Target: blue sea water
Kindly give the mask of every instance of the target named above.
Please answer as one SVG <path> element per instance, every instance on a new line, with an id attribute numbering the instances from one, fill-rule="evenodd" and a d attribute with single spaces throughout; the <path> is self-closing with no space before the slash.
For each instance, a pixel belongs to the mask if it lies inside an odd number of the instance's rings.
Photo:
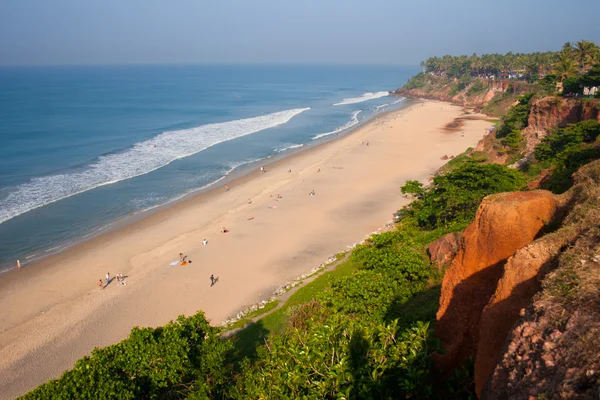
<path id="1" fill-rule="evenodd" d="M 167 203 L 196 190 L 208 187 L 235 170 L 267 158 L 334 138 L 381 112 L 403 106 L 400 99 L 388 96 L 386 92 L 400 86 L 417 71 L 417 67 L 259 66 L 117 66 L 111 67 L 38 67 L 0 68 L 0 254 L 0 271 L 14 266 L 16 258 L 25 264 L 106 229 L 113 223 L 137 212 Z"/>

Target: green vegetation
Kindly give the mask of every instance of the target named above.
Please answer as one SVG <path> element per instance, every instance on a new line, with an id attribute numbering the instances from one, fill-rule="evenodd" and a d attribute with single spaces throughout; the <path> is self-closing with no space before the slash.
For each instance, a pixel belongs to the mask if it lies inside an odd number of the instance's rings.
<path id="1" fill-rule="evenodd" d="M 469 88 L 466 95 L 471 96 L 476 95 L 484 92 L 488 87 L 487 83 L 484 80 L 480 79 L 476 79 Z"/>
<path id="2" fill-rule="evenodd" d="M 236 329 L 241 328 L 252 321 L 254 319 L 261 315 L 266 314 L 277 308 L 280 302 L 279 300 L 275 300 L 267 303 L 264 307 L 248 313 L 242 318 L 226 327 L 229 329 Z"/>
<path id="3" fill-rule="evenodd" d="M 585 72 L 591 65 L 600 63 L 600 49 L 592 42 L 583 40 L 573 45 L 566 43 L 560 52 L 551 52 L 523 54 L 522 53 L 486 54 L 479 56 L 475 54 L 471 55 L 432 57 L 421 63 L 425 73 L 454 78 L 460 78 L 464 76 L 487 78 L 509 78 L 525 80 L 536 82 L 540 74 L 544 75 L 553 72 L 563 81 L 568 77 L 580 72 Z"/>
<path id="4" fill-rule="evenodd" d="M 516 131 L 518 132 L 527 126 L 527 120 L 529 115 L 530 105 L 533 95 L 533 93 L 528 93 L 518 98 L 518 104 L 509 109 L 505 116 L 501 117 L 501 121 L 496 133 L 496 138 L 504 138 L 512 132 Z"/>
<path id="5" fill-rule="evenodd" d="M 517 171 L 495 164 L 483 164 L 474 161 L 468 162 L 448 173 L 434 178 L 431 187 L 423 192 L 417 192 L 413 187 L 419 187 L 419 182 L 409 181 L 410 185 L 406 185 L 401 188 L 403 193 L 416 195 L 418 199 L 403 209 L 404 213 L 414 219 L 420 228 L 429 230 L 442 227 L 463 226 L 473 218 L 476 210 L 483 198 L 489 194 L 522 189 L 525 182 L 524 177 Z"/>
<path id="6" fill-rule="evenodd" d="M 117 344 L 101 349 L 95 349 L 92 354 L 78 361 L 73 369 L 65 373 L 61 378 L 48 382 L 26 395 L 25 399 L 106 399 L 113 398 L 126 399 L 179 397 L 183 391 L 193 392 L 200 398 L 212 397 L 217 394 L 225 380 L 227 370 L 226 355 L 232 344 L 219 338 L 219 329 L 210 326 L 201 311 L 189 318 L 179 317 L 176 321 L 159 328 L 133 328 L 129 338 Z"/>
<path id="7" fill-rule="evenodd" d="M 535 161 L 529 168 L 533 169 L 552 168 L 552 175 L 544 186 L 556 193 L 561 193 L 567 190 L 572 184 L 571 175 L 581 166 L 600 157 L 600 144 L 598 140 L 600 133 L 600 124 L 593 120 L 587 120 L 558 129 L 553 133 L 544 138 L 534 151 Z"/>

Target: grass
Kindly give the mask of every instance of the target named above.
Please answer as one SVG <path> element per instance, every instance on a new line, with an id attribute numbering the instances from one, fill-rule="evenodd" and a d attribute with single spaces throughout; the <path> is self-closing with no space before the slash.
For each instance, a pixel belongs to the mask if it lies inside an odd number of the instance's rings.
<path id="1" fill-rule="evenodd" d="M 281 300 L 275 300 L 266 304 L 262 309 L 258 309 L 254 311 L 249 313 L 245 316 L 239 320 L 232 324 L 225 329 L 236 329 L 241 328 L 258 316 L 265 314 L 275 309 L 279 304 Z"/>
<path id="2" fill-rule="evenodd" d="M 259 345 L 263 344 L 266 338 L 272 334 L 280 333 L 286 328 L 289 317 L 299 305 L 306 303 L 314 299 L 318 293 L 322 292 L 330 286 L 330 279 L 343 277 L 351 274 L 359 268 L 355 263 L 348 260 L 342 263 L 332 270 L 324 273 L 319 276 L 313 281 L 300 288 L 293 294 L 289 298 L 282 307 L 265 316 L 255 323 L 237 332 L 232 338 L 235 344 L 235 358 L 240 360 L 244 357 L 248 357 L 253 358 L 256 354 L 256 350 Z"/>
<path id="3" fill-rule="evenodd" d="M 473 151 L 473 148 L 469 147 L 468 149 L 454 158 L 450 160 L 444 165 L 440 169 L 438 173 L 441 175 L 445 174 L 459 167 L 468 161 L 474 161 L 483 162 L 487 161 L 487 155 L 483 152 L 477 151 Z"/>

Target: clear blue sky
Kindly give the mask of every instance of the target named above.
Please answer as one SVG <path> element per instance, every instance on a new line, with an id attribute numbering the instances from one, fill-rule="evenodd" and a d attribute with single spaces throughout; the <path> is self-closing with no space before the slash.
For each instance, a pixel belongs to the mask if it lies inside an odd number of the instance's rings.
<path id="1" fill-rule="evenodd" d="M 558 50 L 564 42 L 586 39 L 600 43 L 600 0 L 524 0 L 493 1 L 485 0 L 216 0 L 0 0 L 0 65 L 184 63 L 312 63 L 347 64 L 415 64 L 432 55 L 496 52 L 520 52 Z"/>

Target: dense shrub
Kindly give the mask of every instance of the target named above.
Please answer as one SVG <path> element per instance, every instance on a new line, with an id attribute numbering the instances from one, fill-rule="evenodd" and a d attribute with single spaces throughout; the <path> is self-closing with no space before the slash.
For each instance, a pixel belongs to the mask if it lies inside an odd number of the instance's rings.
<path id="1" fill-rule="evenodd" d="M 592 143 L 600 134 L 600 124 L 593 120 L 589 120 L 567 126 L 567 127 L 558 129 L 553 133 L 543 138 L 541 143 L 537 145 L 534 151 L 535 158 L 539 161 L 547 161 L 561 159 L 565 159 L 565 151 L 569 149 L 573 149 L 583 143 Z"/>
<path id="2" fill-rule="evenodd" d="M 518 171 L 496 164 L 482 164 L 474 162 L 469 162 L 446 174 L 435 177 L 430 188 L 423 193 L 414 201 L 403 209 L 404 213 L 415 220 L 419 227 L 426 229 L 433 229 L 443 227 L 448 227 L 454 224 L 463 224 L 472 220 L 481 201 L 485 196 L 495 193 L 519 190 L 524 186 L 524 178 Z M 412 194 L 418 185 L 415 181 L 410 181 L 400 189 L 405 193 Z"/>
<path id="3" fill-rule="evenodd" d="M 305 329 L 291 329 L 282 335 L 273 337 L 260 351 L 259 361 L 255 364 L 246 364 L 242 377 L 231 391 L 231 397 L 241 399 L 301 399 L 379 398 L 384 399 L 423 397 L 431 395 L 431 382 L 429 378 L 430 356 L 437 348 L 431 341 L 428 323 L 417 323 L 409 329 L 400 332 L 396 323 L 366 323 L 341 313 L 335 313 L 324 323 L 319 319 L 314 323 L 309 322 Z"/>
<path id="4" fill-rule="evenodd" d="M 600 135 L 600 124 L 593 120 L 587 120 L 558 129 L 554 132 L 543 139 L 541 143 L 537 145 L 534 151 L 535 160 L 540 164 L 537 167 L 551 168 L 553 170 L 550 178 L 545 182 L 544 187 L 556 193 L 561 193 L 567 190 L 572 184 L 571 175 L 581 166 L 589 162 L 600 158 L 600 147 L 597 143 L 597 139 Z"/>
<path id="5" fill-rule="evenodd" d="M 473 84 L 468 88 L 467 95 L 470 96 L 475 95 L 484 92 L 488 87 L 487 82 L 481 79 L 476 79 L 478 80 L 474 80 Z"/>
<path id="6" fill-rule="evenodd" d="M 507 114 L 502 119 L 496 134 L 496 138 L 504 138 L 512 132 L 515 131 L 519 131 L 527 126 L 527 120 L 529 115 L 530 107 L 529 105 L 534 93 L 531 92 L 519 97 L 519 103 L 508 110 Z"/>
<path id="7" fill-rule="evenodd" d="M 201 396 L 207 397 L 214 393 L 215 388 L 224 382 L 227 376 L 225 355 L 231 344 L 218 337 L 219 329 L 211 327 L 205 318 L 204 313 L 200 312 L 193 316 L 186 318 L 182 316 L 175 321 L 158 328 L 134 328 L 129 338 L 117 344 L 105 348 L 93 350 L 92 354 L 77 361 L 73 369 L 65 373 L 61 378 L 46 383 L 24 396 L 24 399 L 127 399 L 169 397 L 179 393 L 192 391 Z"/>
<path id="8" fill-rule="evenodd" d="M 408 82 L 402 87 L 409 90 L 411 89 L 415 89 L 423 87 L 426 85 L 425 75 L 421 72 L 410 78 Z"/>

